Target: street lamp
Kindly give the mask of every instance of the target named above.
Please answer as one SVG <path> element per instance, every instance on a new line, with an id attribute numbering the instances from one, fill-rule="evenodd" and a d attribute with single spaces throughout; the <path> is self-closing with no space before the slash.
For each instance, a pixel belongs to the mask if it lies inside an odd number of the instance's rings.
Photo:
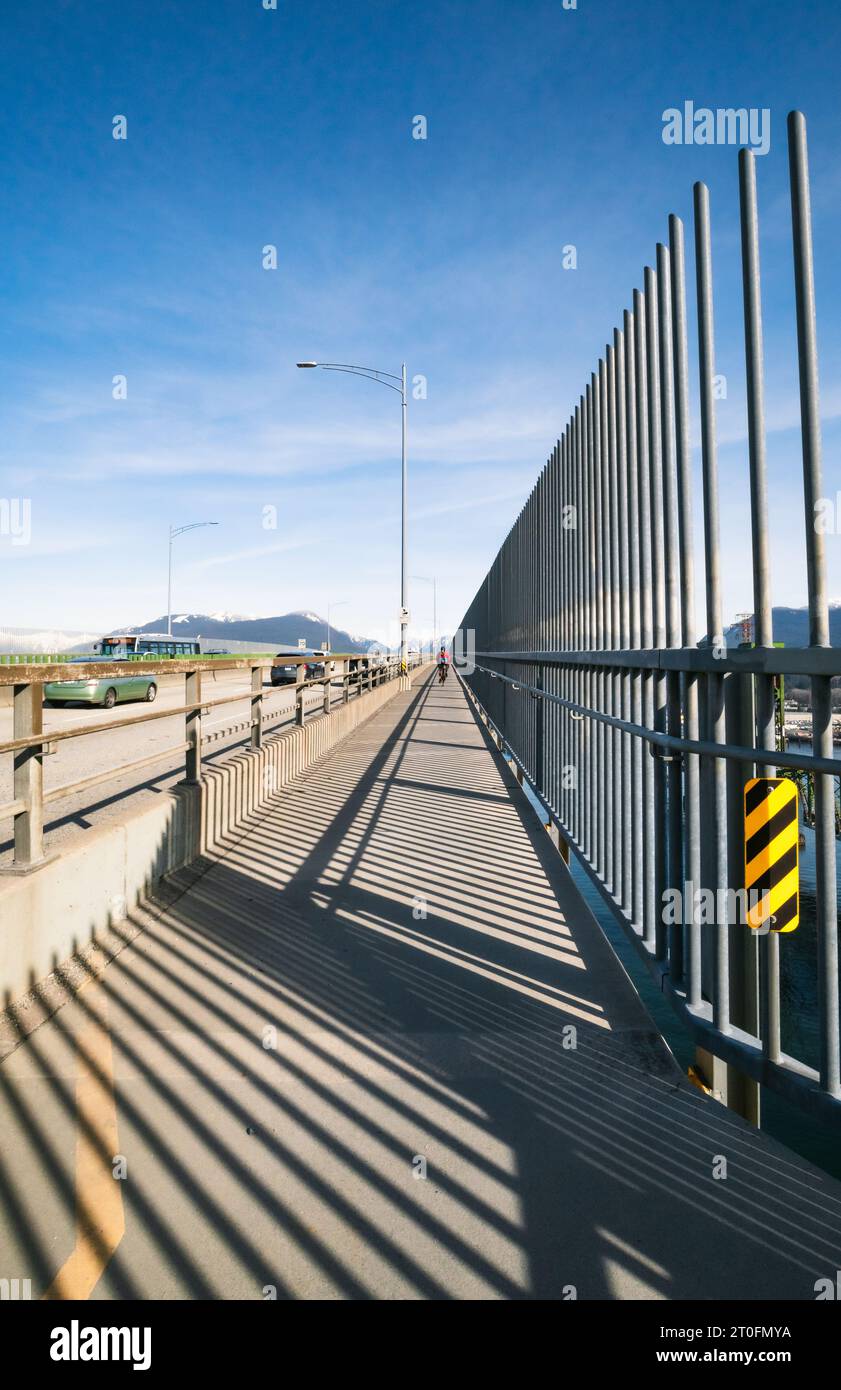
<path id="1" fill-rule="evenodd" d="M 433 644 L 437 644 L 438 639 L 437 628 L 437 577 L 416 576 L 411 576 L 414 581 L 428 582 L 433 585 Z M 434 656 L 434 649 L 430 654 Z"/>
<path id="2" fill-rule="evenodd" d="M 172 548 L 174 538 L 188 531 L 208 526 L 216 526 L 218 522 L 203 522 L 199 523 L 193 523 L 178 527 L 169 526 L 168 588 L 167 607 L 168 611 L 167 628 L 167 635 L 172 637 L 172 613 L 171 592 L 172 570 Z"/>
<path id="3" fill-rule="evenodd" d="M 330 615 L 333 608 L 346 605 L 349 601 L 344 600 L 328 602 L 327 609 L 327 638 L 326 649 L 329 654 L 331 648 L 331 630 Z"/>
<path id="4" fill-rule="evenodd" d="M 402 419 L 401 524 L 401 583 L 400 616 L 400 660 L 402 673 L 408 672 L 407 653 L 408 598 L 407 583 L 407 411 L 406 364 L 402 363 L 400 376 L 391 373 L 352 364 L 339 364 L 310 361 L 301 361 L 296 364 L 298 368 L 307 369 L 318 368 L 345 372 L 366 377 L 396 391 L 401 395 Z"/>

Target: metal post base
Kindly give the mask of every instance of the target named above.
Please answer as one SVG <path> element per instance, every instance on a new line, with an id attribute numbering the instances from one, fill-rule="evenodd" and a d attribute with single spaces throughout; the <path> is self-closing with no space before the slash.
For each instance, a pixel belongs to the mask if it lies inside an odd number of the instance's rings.
<path id="1" fill-rule="evenodd" d="M 58 858 L 61 852 L 57 849 L 46 854 L 38 860 L 24 864 L 12 864 L 0 867 L 0 875 L 17 876 L 26 876 L 37 871 Z"/>

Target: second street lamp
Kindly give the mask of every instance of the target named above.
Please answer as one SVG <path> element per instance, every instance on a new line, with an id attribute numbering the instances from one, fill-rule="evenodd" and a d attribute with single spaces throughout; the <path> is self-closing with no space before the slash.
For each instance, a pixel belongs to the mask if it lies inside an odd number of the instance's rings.
<path id="1" fill-rule="evenodd" d="M 172 636 L 172 603 L 171 598 L 172 576 L 172 552 L 173 540 L 178 536 L 188 531 L 205 527 L 218 525 L 217 521 L 209 522 L 193 523 L 177 527 L 169 526 L 169 554 L 168 558 L 167 635 Z"/>
<path id="2" fill-rule="evenodd" d="M 349 600 L 340 600 L 338 601 L 329 601 L 327 607 L 327 634 L 326 649 L 329 655 L 331 648 L 331 613 L 334 608 L 338 606 L 344 606 L 348 604 Z"/>
<path id="3" fill-rule="evenodd" d="M 402 416 L 401 441 L 402 445 L 401 494 L 401 586 L 400 609 L 400 655 L 401 671 L 404 676 L 408 673 L 407 651 L 408 599 L 407 576 L 407 410 L 406 365 L 402 363 L 400 377 L 395 374 L 353 364 L 328 363 L 312 361 L 301 361 L 296 364 L 298 368 L 307 369 L 319 368 L 350 373 L 376 381 L 398 392 L 401 396 Z"/>

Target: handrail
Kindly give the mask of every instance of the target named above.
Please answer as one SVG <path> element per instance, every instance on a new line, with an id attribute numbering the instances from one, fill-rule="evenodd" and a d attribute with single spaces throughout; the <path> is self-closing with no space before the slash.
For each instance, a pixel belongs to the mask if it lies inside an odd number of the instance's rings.
<path id="1" fill-rule="evenodd" d="M 325 658 L 304 655 L 282 653 L 282 662 L 275 656 L 213 658 L 206 656 L 141 660 L 93 660 L 86 662 L 76 660 L 56 663 L 0 664 L 0 685 L 13 685 L 30 682 L 44 684 L 70 679 L 82 679 L 97 676 L 125 676 L 129 664 L 131 674 L 183 674 L 194 672 L 264 669 L 279 665 L 315 665 L 323 662 L 370 661 L 375 659 L 359 653 L 332 653 Z M 398 660 L 396 656 L 388 655 L 383 661 Z"/>
<path id="2" fill-rule="evenodd" d="M 43 846 L 43 806 L 149 765 L 175 753 L 186 752 L 184 774 L 190 784 L 202 777 L 201 746 L 223 735 L 202 738 L 201 716 L 209 710 L 250 699 L 251 715 L 230 730 L 249 729 L 251 750 L 262 747 L 264 726 L 275 719 L 280 712 L 264 713 L 264 670 L 278 664 L 276 657 L 212 662 L 199 657 L 131 663 L 131 675 L 184 675 L 186 700 L 172 708 L 142 709 L 132 716 L 109 720 L 107 725 L 91 723 L 69 729 L 43 730 L 43 686 L 63 680 L 125 678 L 127 662 L 64 663 L 52 666 L 34 665 L 8 667 L 11 678 L 0 668 L 0 684 L 14 687 L 13 738 L 0 743 L 0 753 L 12 753 L 14 766 L 14 800 L 0 806 L 0 819 L 14 818 L 14 856 L 11 868 L 4 867 L 0 872 L 28 872 L 45 862 Z M 45 752 L 71 740 L 180 716 L 185 720 L 185 740 L 166 749 L 44 792 L 43 759 Z M 333 654 L 314 660 L 325 667 L 324 674 L 287 683 L 295 698 L 290 710 L 296 727 L 303 726 L 308 709 L 330 712 L 332 687 L 341 686 L 341 700 L 346 704 L 353 689 L 360 696 L 405 673 L 398 656 L 372 657 L 357 653 Z M 201 674 L 221 670 L 251 672 L 250 689 L 204 700 L 201 695 Z M 313 656 L 284 655 L 283 665 L 314 665 Z M 323 702 L 306 705 L 305 694 L 318 685 L 323 691 Z M 420 657 L 409 658 L 409 671 L 419 665 Z"/>
<path id="3" fill-rule="evenodd" d="M 535 698 L 568 710 L 574 715 L 638 737 L 649 744 L 653 754 L 659 749 L 667 752 L 704 754 L 745 763 L 755 763 L 760 766 L 783 767 L 812 773 L 819 772 L 835 777 L 841 776 L 841 762 L 835 759 L 818 757 L 813 754 L 793 754 L 778 749 L 770 750 L 745 745 L 690 738 L 653 730 L 642 724 L 623 719 L 569 699 L 523 680 L 513 678 L 476 662 L 474 669 L 519 690 L 523 690 Z M 513 660 L 500 654 L 489 654 L 501 661 Z M 841 669 L 841 648 L 837 653 Z"/>
<path id="4" fill-rule="evenodd" d="M 140 711 L 135 715 L 109 721 L 107 730 L 134 726 L 139 723 L 199 711 L 204 712 L 223 705 L 240 702 L 247 697 L 249 692 L 241 692 L 233 695 L 204 699 L 171 708 Z M 0 753 L 41 746 L 45 743 L 50 744 L 84 736 L 103 732 L 102 724 L 91 724 L 77 728 L 51 731 L 47 734 L 37 734 L 0 743 Z M 334 673 L 328 678 L 314 678 L 289 684 L 290 689 L 303 690 L 317 685 L 324 686 L 328 681 L 333 684 L 345 679 L 350 683 L 357 683 L 359 671 L 340 675 Z"/>

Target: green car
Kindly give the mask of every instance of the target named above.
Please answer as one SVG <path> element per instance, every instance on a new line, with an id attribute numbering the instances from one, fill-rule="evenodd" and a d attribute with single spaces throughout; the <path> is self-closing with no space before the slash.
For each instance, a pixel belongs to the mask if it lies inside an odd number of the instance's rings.
<path id="1" fill-rule="evenodd" d="M 136 700 L 155 701 L 157 690 L 156 680 L 148 675 L 139 673 L 135 675 L 83 679 L 47 683 L 44 687 L 44 703 L 46 707 L 62 706 L 71 701 L 77 701 L 110 709 L 118 702 Z M 79 658 L 80 664 L 91 665 L 90 658 Z"/>

